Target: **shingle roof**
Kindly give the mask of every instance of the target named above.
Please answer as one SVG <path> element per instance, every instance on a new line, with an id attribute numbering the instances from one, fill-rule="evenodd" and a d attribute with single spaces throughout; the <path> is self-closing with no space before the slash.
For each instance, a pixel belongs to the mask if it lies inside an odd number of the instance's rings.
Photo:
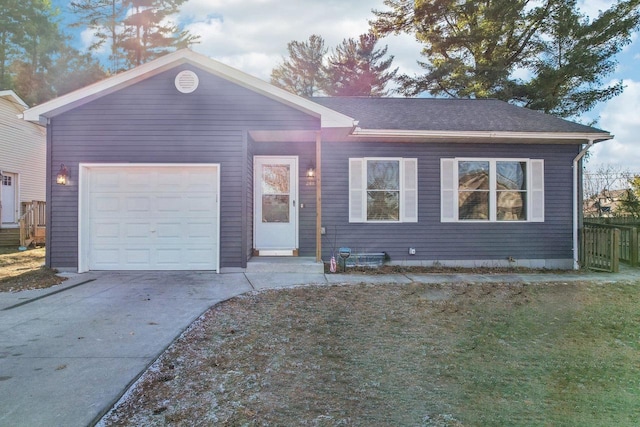
<path id="1" fill-rule="evenodd" d="M 430 98 L 390 98 L 356 97 L 313 97 L 312 101 L 358 120 L 360 128 L 369 129 L 448 131 L 475 131 L 520 132 L 600 133 L 604 131 L 517 106 L 495 99 L 452 99 Z"/>

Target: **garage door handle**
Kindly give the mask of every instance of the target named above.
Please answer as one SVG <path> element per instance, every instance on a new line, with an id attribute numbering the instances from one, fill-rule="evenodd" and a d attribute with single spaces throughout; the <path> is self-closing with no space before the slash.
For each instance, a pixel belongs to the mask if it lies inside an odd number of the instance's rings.
<path id="1" fill-rule="evenodd" d="M 295 207 L 295 200 L 291 201 L 293 202 L 293 207 Z"/>

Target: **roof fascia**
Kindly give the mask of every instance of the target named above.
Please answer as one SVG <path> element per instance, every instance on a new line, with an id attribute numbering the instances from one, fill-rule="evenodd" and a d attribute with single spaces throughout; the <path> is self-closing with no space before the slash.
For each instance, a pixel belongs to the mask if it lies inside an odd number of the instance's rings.
<path id="1" fill-rule="evenodd" d="M 29 108 L 27 104 L 12 90 L 2 90 L 4 91 L 0 91 L 0 98 L 8 98 L 12 99 L 14 103 L 18 104 L 21 108 L 21 110 L 25 110 Z"/>
<path id="2" fill-rule="evenodd" d="M 29 109 L 24 114 L 24 119 L 35 122 L 40 121 L 41 117 L 48 118 L 65 112 L 96 99 L 124 88 L 182 64 L 188 63 L 203 69 L 219 77 L 311 115 L 321 119 L 321 126 L 329 128 L 335 127 L 350 128 L 354 127 L 354 119 L 272 85 L 260 79 L 223 64 L 217 61 L 187 49 L 183 49 L 164 56 L 129 70 Z"/>
<path id="3" fill-rule="evenodd" d="M 42 104 L 33 107 L 25 111 L 23 117 L 25 120 L 37 122 L 40 121 L 41 117 L 48 118 L 58 115 L 99 98 L 107 95 L 144 80 L 169 69 L 187 62 L 186 59 L 176 57 L 176 52 L 162 57 L 151 62 L 143 64 L 135 68 L 118 74 L 56 98 Z"/>
<path id="4" fill-rule="evenodd" d="M 366 129 L 356 128 L 351 134 L 351 136 L 365 138 L 405 139 L 420 138 L 447 139 L 457 138 L 462 139 L 516 139 L 539 140 L 592 140 L 595 142 L 599 142 L 611 139 L 615 136 L 607 132 L 527 132 L 501 131 L 440 131 L 418 130 L 376 129 Z"/>

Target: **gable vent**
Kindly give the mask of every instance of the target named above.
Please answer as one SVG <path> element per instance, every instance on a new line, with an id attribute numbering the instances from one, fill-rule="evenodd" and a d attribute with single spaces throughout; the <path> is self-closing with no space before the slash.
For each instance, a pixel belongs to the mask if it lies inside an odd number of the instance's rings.
<path id="1" fill-rule="evenodd" d="M 198 76 L 193 72 L 189 70 L 185 70 L 178 73 L 175 79 L 175 85 L 178 91 L 182 93 L 192 93 L 197 89 L 199 82 Z"/>

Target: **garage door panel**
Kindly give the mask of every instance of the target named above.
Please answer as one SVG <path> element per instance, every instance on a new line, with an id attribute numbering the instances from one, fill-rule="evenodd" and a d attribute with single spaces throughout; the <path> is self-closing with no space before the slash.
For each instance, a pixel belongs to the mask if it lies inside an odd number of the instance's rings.
<path id="1" fill-rule="evenodd" d="M 146 213 L 151 211 L 151 199 L 149 196 L 145 196 L 136 194 L 132 196 L 130 195 L 125 198 L 125 202 L 126 212 L 139 214 L 138 213 L 142 212 Z"/>
<path id="2" fill-rule="evenodd" d="M 140 239 L 149 240 L 153 239 L 152 231 L 152 224 L 145 222 L 139 221 L 141 222 L 124 222 L 123 233 L 120 237 L 122 239 L 136 239 L 139 243 Z"/>
<path id="3" fill-rule="evenodd" d="M 96 223 L 94 227 L 92 227 L 92 234 L 101 239 L 112 239 L 117 242 L 120 238 L 120 224 L 116 223 L 109 222 L 107 223 Z"/>
<path id="4" fill-rule="evenodd" d="M 96 167 L 89 172 L 88 217 L 90 235 L 88 249 L 88 269 L 100 270 L 127 269 L 135 270 L 148 269 L 187 269 L 216 270 L 218 255 L 218 203 L 217 192 L 218 170 L 216 166 L 198 167 L 191 171 L 189 166 L 173 167 L 145 167 L 124 165 L 116 167 Z"/>
<path id="5" fill-rule="evenodd" d="M 188 224 L 187 228 L 187 237 L 191 240 L 195 241 L 200 240 L 209 240 L 215 237 L 216 228 L 216 224 L 212 222 L 193 222 L 193 221 Z"/>
<path id="6" fill-rule="evenodd" d="M 194 248 L 187 251 L 188 265 L 192 268 L 196 268 L 201 267 L 206 265 L 211 257 L 215 255 L 214 251 L 210 249 L 200 249 Z"/>
<path id="7" fill-rule="evenodd" d="M 101 269 L 113 269 L 117 268 L 120 263 L 120 250 L 116 248 L 109 249 L 103 248 L 96 248 L 92 251 L 92 255 L 95 259 L 94 261 L 96 268 Z"/>
<path id="8" fill-rule="evenodd" d="M 148 266 L 152 266 L 151 261 L 151 249 L 147 248 L 125 248 L 123 252 L 124 258 L 124 262 L 125 266 L 129 265 Z"/>
<path id="9" fill-rule="evenodd" d="M 156 204 L 158 212 L 180 212 L 183 201 L 183 197 L 179 195 L 175 195 L 173 196 L 160 196 L 156 197 Z"/>
<path id="10" fill-rule="evenodd" d="M 171 223 L 157 223 L 156 230 L 157 235 L 157 239 L 161 240 L 172 239 L 181 239 L 184 228 L 182 222 L 173 222 Z"/>
<path id="11" fill-rule="evenodd" d="M 95 206 L 97 211 L 101 213 L 118 211 L 120 208 L 120 198 L 113 196 L 101 195 L 97 197 L 94 196 L 94 200 Z"/>
<path id="12" fill-rule="evenodd" d="M 119 183 L 132 191 L 154 191 L 154 188 L 158 185 L 153 183 L 154 174 L 140 170 L 141 171 L 120 172 L 125 176 L 119 181 Z"/>
<path id="13" fill-rule="evenodd" d="M 192 212 L 209 212 L 213 211 L 215 206 L 216 200 L 211 197 L 206 196 L 197 196 L 185 197 L 184 201 L 187 211 Z"/>
<path id="14" fill-rule="evenodd" d="M 175 249 L 157 249 L 157 258 L 158 266 L 164 266 L 166 267 L 171 266 L 175 269 L 184 263 L 183 256 L 183 251 Z"/>
<path id="15" fill-rule="evenodd" d="M 116 192 L 121 187 L 120 180 L 121 179 L 120 174 L 115 174 L 107 170 L 99 171 L 91 171 L 91 179 L 90 186 L 93 191 L 103 191 L 111 193 Z"/>

